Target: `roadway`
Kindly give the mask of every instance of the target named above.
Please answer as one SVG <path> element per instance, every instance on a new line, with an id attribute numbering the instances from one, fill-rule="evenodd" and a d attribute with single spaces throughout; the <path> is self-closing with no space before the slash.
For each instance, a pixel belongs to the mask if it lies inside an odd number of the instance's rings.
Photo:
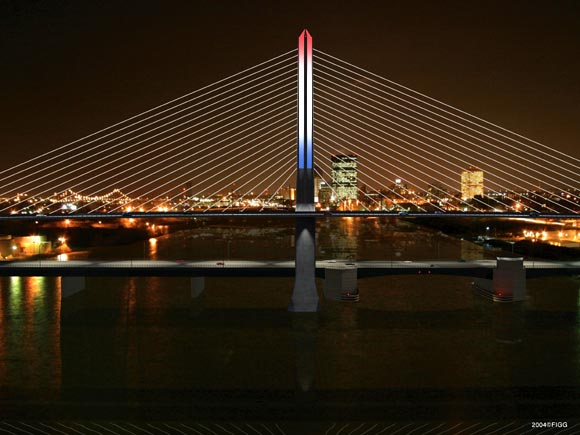
<path id="1" fill-rule="evenodd" d="M 65 219 L 78 220 L 100 220 L 128 218 L 146 219 L 165 218 L 178 219 L 211 218 L 221 217 L 226 218 L 252 218 L 256 217 L 279 218 L 314 217 L 314 218 L 331 217 L 337 218 L 344 217 L 413 217 L 492 218 L 536 218 L 559 219 L 580 219 L 580 213 L 520 213 L 486 212 L 402 212 L 380 211 L 324 211 L 310 212 L 278 211 L 194 211 L 192 212 L 142 212 L 120 213 L 98 213 L 44 214 L 22 214 L 0 215 L 0 221 L 5 220 L 11 221 L 20 220 L 49 221 L 57 221 Z"/>
<path id="2" fill-rule="evenodd" d="M 107 261 L 84 261 L 28 260 L 24 261 L 0 262 L 0 276 L 170 276 L 239 277 L 261 277 L 265 276 L 292 277 L 295 273 L 295 261 L 254 261 L 232 260 L 191 261 L 133 260 Z M 355 262 L 328 260 L 316 261 L 316 276 L 323 278 L 326 268 L 356 267 L 358 278 L 392 275 L 448 275 L 490 278 L 496 265 L 495 260 L 459 261 L 359 261 Z M 550 261 L 525 261 L 526 277 L 531 278 L 547 276 L 580 275 L 580 261 L 572 262 Z"/>

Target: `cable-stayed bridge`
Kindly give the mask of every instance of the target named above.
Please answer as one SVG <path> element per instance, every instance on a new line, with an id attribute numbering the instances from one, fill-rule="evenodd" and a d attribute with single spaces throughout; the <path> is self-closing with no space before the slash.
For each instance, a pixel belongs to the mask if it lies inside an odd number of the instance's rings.
<path id="1" fill-rule="evenodd" d="M 80 218 L 222 215 L 235 216 L 271 215 L 292 216 L 299 212 L 314 216 L 422 214 L 461 216 L 524 216 L 577 217 L 580 210 L 579 159 L 467 113 L 315 48 L 307 31 L 300 36 L 299 47 L 82 138 L 0 171 L 0 219 L 31 218 L 39 219 Z"/>
<path id="2" fill-rule="evenodd" d="M 298 47 L 264 62 L 31 159 L 0 171 L 0 219 L 91 219 L 141 217 L 291 216 L 295 218 L 295 261 L 289 266 L 296 279 L 289 310 L 307 312 L 318 310 L 317 275 L 315 232 L 316 217 L 405 215 L 409 216 L 579 217 L 580 213 L 579 159 L 505 129 L 314 48 L 310 34 L 306 30 L 299 36 Z M 490 279 L 481 280 L 481 290 L 496 300 L 510 301 L 525 299 L 525 266 L 522 258 L 498 258 Z M 192 292 L 201 291 L 204 274 L 288 273 L 288 265 L 260 266 L 245 264 L 225 268 L 224 262 L 200 269 L 149 262 L 139 273 L 150 275 L 175 273 L 192 276 Z M 3 265 L 1 273 L 43 274 L 67 276 L 109 272 L 135 274 L 138 270 L 121 262 L 88 268 L 80 264 L 52 264 L 49 271 L 40 264 Z M 325 279 L 356 283 L 357 264 L 325 267 Z M 444 266 L 449 274 L 479 273 L 481 268 L 457 263 Z M 577 273 L 577 266 L 561 263 L 550 266 L 559 273 Z M 64 294 L 80 290 L 84 283 L 63 284 Z M 405 266 L 398 271 L 422 272 L 424 265 Z M 391 262 L 373 268 L 393 273 Z"/>

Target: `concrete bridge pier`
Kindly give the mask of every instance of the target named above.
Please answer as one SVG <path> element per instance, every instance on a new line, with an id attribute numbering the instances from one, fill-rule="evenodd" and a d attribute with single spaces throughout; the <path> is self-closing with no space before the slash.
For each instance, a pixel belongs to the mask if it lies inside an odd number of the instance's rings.
<path id="1" fill-rule="evenodd" d="M 339 301 L 351 301 L 358 300 L 357 267 L 353 264 L 337 263 L 325 268 L 325 276 L 323 289 L 325 298 L 327 299 Z"/>
<path id="2" fill-rule="evenodd" d="M 475 283 L 476 291 L 486 297 L 491 298 L 496 302 L 514 302 L 526 300 L 526 275 L 523 262 L 523 258 L 497 257 L 496 267 L 493 271 L 493 275 L 492 279 L 488 279 L 476 278 L 474 282 Z"/>
<path id="3" fill-rule="evenodd" d="M 295 282 L 291 301 L 289 307 L 289 311 L 294 312 L 314 312 L 318 311 L 319 303 L 315 279 L 315 217 L 296 217 L 295 242 Z"/>
<path id="4" fill-rule="evenodd" d="M 525 300 L 526 296 L 526 275 L 523 262 L 523 258 L 498 257 L 496 268 L 493 273 L 492 286 L 493 296 L 500 301 L 504 298 L 515 302 Z"/>

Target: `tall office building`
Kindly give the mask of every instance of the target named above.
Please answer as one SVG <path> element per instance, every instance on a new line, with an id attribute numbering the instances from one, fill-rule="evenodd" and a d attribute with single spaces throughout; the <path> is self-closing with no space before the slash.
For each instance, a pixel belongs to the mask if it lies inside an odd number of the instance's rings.
<path id="1" fill-rule="evenodd" d="M 321 171 L 315 166 L 314 169 L 314 201 L 315 203 L 320 202 L 320 196 L 319 192 L 322 184 L 323 184 L 323 180 L 320 176 Z"/>
<path id="2" fill-rule="evenodd" d="M 357 200 L 357 185 L 358 181 L 357 164 L 357 156 L 353 155 L 333 155 L 331 158 L 331 166 L 332 188 L 336 197 L 335 199 L 339 201 L 346 200 Z"/>
<path id="3" fill-rule="evenodd" d="M 326 182 L 322 181 L 320 184 L 320 187 L 318 193 L 318 202 L 324 207 L 329 206 L 332 202 L 332 197 L 333 193 L 331 188 Z"/>
<path id="4" fill-rule="evenodd" d="M 461 172 L 461 195 L 463 200 L 467 200 L 472 199 L 475 195 L 483 196 L 484 192 L 484 174 L 482 170 L 473 167 L 469 167 L 469 169 Z"/>

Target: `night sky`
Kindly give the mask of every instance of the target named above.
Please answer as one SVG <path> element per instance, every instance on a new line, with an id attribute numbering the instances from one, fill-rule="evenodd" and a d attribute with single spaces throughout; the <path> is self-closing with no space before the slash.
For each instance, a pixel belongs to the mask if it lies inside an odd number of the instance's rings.
<path id="1" fill-rule="evenodd" d="M 2 97 L 0 101 L 2 169 L 32 157 L 295 48 L 300 31 L 307 27 L 313 36 L 315 47 L 555 148 L 580 158 L 580 3 L 576 1 L 334 1 L 330 2 L 172 1 L 0 0 L 0 37 Z"/>

